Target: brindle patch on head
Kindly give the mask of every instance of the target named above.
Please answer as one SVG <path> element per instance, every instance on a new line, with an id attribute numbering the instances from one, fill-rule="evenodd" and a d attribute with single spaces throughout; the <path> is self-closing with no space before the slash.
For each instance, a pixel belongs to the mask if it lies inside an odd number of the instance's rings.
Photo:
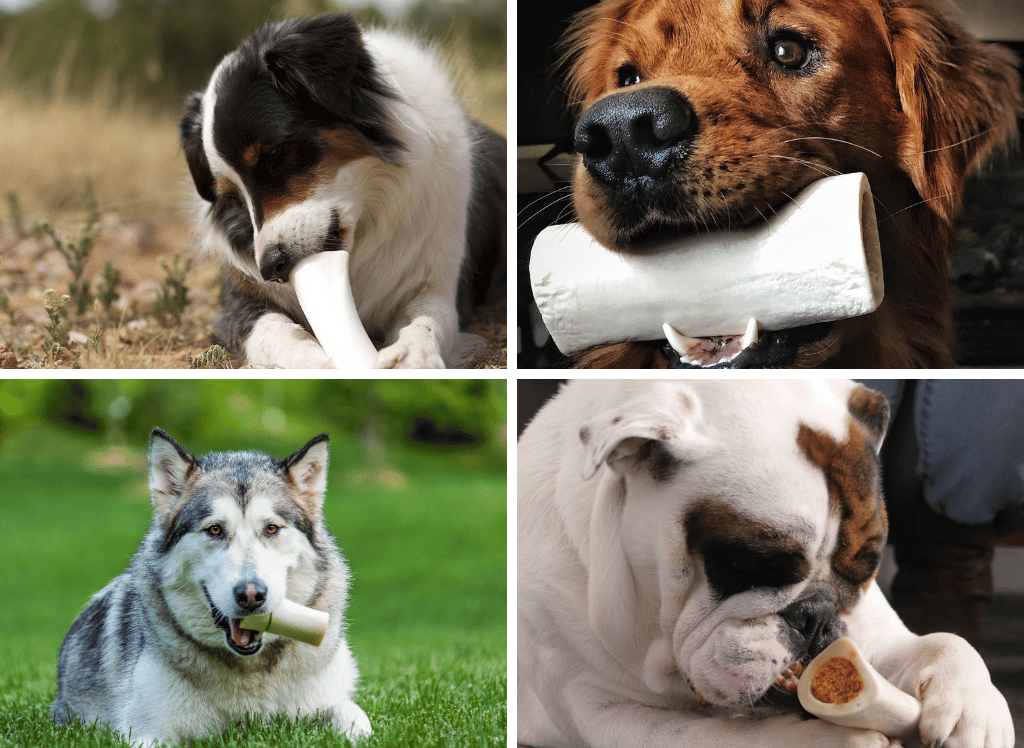
<path id="1" fill-rule="evenodd" d="M 832 512 L 839 515 L 840 523 L 837 543 L 832 560 L 832 569 L 839 578 L 850 585 L 842 599 L 847 607 L 854 602 L 855 588 L 861 586 L 866 589 L 877 573 L 887 533 L 887 516 L 882 496 L 877 458 L 865 431 L 850 419 L 847 440 L 840 443 L 828 434 L 801 424 L 797 441 L 804 454 L 825 473 Z"/>
<path id="2" fill-rule="evenodd" d="M 810 572 L 810 563 L 804 554 L 803 545 L 795 538 L 777 528 L 743 514 L 722 500 L 706 499 L 693 503 L 680 520 L 685 535 L 688 553 L 702 558 L 708 582 L 714 595 L 720 600 L 753 588 L 776 588 L 795 584 L 805 579 Z"/>
<path id="3" fill-rule="evenodd" d="M 881 393 L 862 387 L 858 387 L 851 393 L 848 403 L 848 408 L 851 414 L 866 430 L 871 441 L 871 445 L 876 451 L 885 434 L 890 414 L 888 402 Z"/>

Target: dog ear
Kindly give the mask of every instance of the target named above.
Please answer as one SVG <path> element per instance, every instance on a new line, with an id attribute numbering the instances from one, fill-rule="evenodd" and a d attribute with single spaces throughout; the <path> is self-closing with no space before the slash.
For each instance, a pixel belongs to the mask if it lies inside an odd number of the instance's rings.
<path id="1" fill-rule="evenodd" d="M 700 405 L 696 395 L 689 390 L 667 385 L 653 397 L 638 398 L 624 404 L 617 409 L 602 414 L 584 424 L 578 433 L 585 448 L 583 479 L 588 480 L 598 472 L 602 464 L 606 464 L 617 473 L 626 474 L 645 464 L 654 480 L 666 480 L 676 471 L 682 459 L 668 446 L 686 435 L 692 435 L 693 425 L 700 417 Z"/>
<path id="2" fill-rule="evenodd" d="M 214 178 L 202 143 L 202 93 L 194 92 L 187 97 L 185 108 L 185 112 L 179 124 L 180 141 L 198 194 L 205 200 L 212 203 L 216 197 Z"/>
<path id="3" fill-rule="evenodd" d="M 863 428 L 870 444 L 876 453 L 879 451 L 888 426 L 890 415 L 890 408 L 885 396 L 878 392 L 858 385 L 851 391 L 848 401 L 848 409 L 851 415 Z"/>
<path id="4" fill-rule="evenodd" d="M 149 487 L 154 510 L 158 516 L 166 516 L 176 505 L 187 482 L 198 468 L 196 459 L 190 452 L 161 429 L 155 427 L 151 434 L 149 457 Z"/>
<path id="5" fill-rule="evenodd" d="M 286 476 L 299 490 L 301 499 L 305 502 L 308 508 L 319 509 L 322 505 L 326 489 L 328 458 L 328 434 L 324 433 L 313 438 L 299 450 L 284 460 L 282 466 Z"/>
<path id="6" fill-rule="evenodd" d="M 1005 48 L 979 42 L 933 7 L 914 0 L 901 0 L 890 10 L 889 21 L 898 92 L 909 126 L 900 146 L 901 161 L 922 197 L 938 215 L 951 224 L 960 210 L 964 180 L 997 149 L 1013 137 L 1017 130 L 1017 118 L 1022 110 L 1021 88 L 1013 54 Z"/>

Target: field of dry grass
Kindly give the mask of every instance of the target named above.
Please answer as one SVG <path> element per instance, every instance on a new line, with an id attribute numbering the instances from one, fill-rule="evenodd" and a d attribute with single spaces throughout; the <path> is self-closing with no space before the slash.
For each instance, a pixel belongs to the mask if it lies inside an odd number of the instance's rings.
<path id="1" fill-rule="evenodd" d="M 6 91 L 0 93 L 0 368 L 187 368 L 191 366 L 234 367 L 239 361 L 216 354 L 203 356 L 211 347 L 210 321 L 216 309 L 219 284 L 218 268 L 196 261 L 185 276 L 187 301 L 179 315 L 169 315 L 162 305 L 176 289 L 174 283 L 190 252 L 191 239 L 186 206 L 192 187 L 177 139 L 177 117 L 172 113 L 157 113 L 140 106 L 111 108 L 97 92 L 88 96 L 63 95 L 48 101 L 33 101 Z M 506 77 L 504 68 L 461 77 L 467 106 L 477 118 L 504 134 L 506 130 Z M 472 364 L 477 368 L 504 368 L 506 359 L 505 307 L 484 311 L 470 328 L 490 340 L 488 351 Z M 88 282 L 91 295 L 112 286 L 109 295 L 61 318 L 60 299 L 76 283 Z M 49 235 L 36 229 L 40 222 L 49 222 L 65 249 L 95 241 L 77 275 Z M 89 228 L 90 205 L 99 210 L 95 227 Z M 121 276 L 116 284 L 110 283 L 114 272 Z M 48 305 L 46 290 L 54 292 Z"/>

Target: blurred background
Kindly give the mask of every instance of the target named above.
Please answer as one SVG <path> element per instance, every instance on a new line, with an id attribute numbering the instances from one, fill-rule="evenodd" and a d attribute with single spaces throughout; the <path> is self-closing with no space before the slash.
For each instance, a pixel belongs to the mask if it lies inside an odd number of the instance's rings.
<path id="1" fill-rule="evenodd" d="M 0 669 L 0 733 L 15 745 L 50 745 L 55 734 L 46 714 L 55 693 L 57 652 L 66 631 L 91 596 L 127 568 L 153 517 L 147 484 L 149 434 L 158 425 L 195 453 L 257 449 L 284 459 L 322 431 L 330 433 L 328 486 L 324 506 L 325 520 L 353 571 L 347 633 L 362 672 L 361 701 L 387 745 L 504 745 L 506 733 L 506 384 L 504 380 L 73 380 L 0 380 L 0 526 L 13 530 L 0 547 L 0 639 L 5 642 L 4 667 Z M 442 738 L 424 743 L 424 731 Z"/>
<path id="2" fill-rule="evenodd" d="M 193 188 L 178 141 L 178 122 L 186 93 L 203 88 L 218 61 L 267 20 L 341 10 L 352 12 L 363 24 L 399 28 L 435 46 L 447 60 L 469 114 L 503 135 L 506 131 L 506 0 L 0 0 L 0 368 L 188 368 L 192 359 L 210 346 L 208 323 L 216 307 L 219 288 L 216 268 L 204 262 L 185 267 L 190 248 Z M 64 329 L 46 330 L 52 319 L 47 308 L 64 318 Z M 54 309 L 64 292 L 72 301 L 64 313 Z M 45 302 L 47 288 L 55 290 L 55 302 Z M 169 299 L 174 305 L 169 316 L 164 307 Z M 222 358 L 212 366 L 230 366 Z M 50 223 L 52 235 L 39 227 Z"/>

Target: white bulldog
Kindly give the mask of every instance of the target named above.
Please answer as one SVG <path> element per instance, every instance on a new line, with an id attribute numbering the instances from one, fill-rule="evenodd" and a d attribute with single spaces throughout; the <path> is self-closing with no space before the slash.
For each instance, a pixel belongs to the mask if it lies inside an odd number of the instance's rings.
<path id="1" fill-rule="evenodd" d="M 952 634 L 914 635 L 902 624 L 874 581 L 887 530 L 876 456 L 889 416 L 884 397 L 847 381 L 586 381 L 568 383 L 537 415 L 518 442 L 518 743 L 538 747 L 780 746 L 883 746 L 899 744 L 879 732 L 844 728 L 802 715 L 791 688 L 801 667 L 838 636 L 849 635 L 877 669 L 897 687 L 922 699 L 921 743 L 946 748 L 1013 748 L 1013 727 L 1006 701 L 993 685 L 981 656 L 964 640 Z"/>

